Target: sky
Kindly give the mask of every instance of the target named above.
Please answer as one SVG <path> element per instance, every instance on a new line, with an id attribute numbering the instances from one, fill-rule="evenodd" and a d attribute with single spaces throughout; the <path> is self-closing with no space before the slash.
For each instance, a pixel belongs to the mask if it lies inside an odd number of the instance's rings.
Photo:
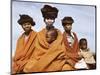
<path id="1" fill-rule="evenodd" d="M 34 30 L 38 32 L 44 28 L 45 26 L 41 12 L 41 8 L 46 4 L 56 7 L 59 9 L 58 16 L 55 21 L 54 26 L 62 32 L 64 31 L 61 23 L 61 18 L 62 20 L 65 16 L 69 16 L 73 17 L 74 21 L 72 29 L 72 31 L 77 33 L 78 39 L 82 38 L 86 38 L 88 41 L 88 45 L 92 52 L 95 52 L 95 46 L 96 42 L 95 44 L 96 39 L 95 34 L 96 36 L 95 32 L 96 34 L 95 29 L 96 29 L 95 12 L 95 6 L 84 5 L 80 5 L 64 4 L 60 4 L 48 3 L 30 2 L 12 1 L 12 53 L 14 54 L 16 47 L 17 40 L 19 36 L 23 33 L 23 31 L 21 27 L 17 22 L 20 17 L 19 18 L 19 14 L 26 14 L 31 16 L 36 23 L 36 24 L 33 28 Z"/>

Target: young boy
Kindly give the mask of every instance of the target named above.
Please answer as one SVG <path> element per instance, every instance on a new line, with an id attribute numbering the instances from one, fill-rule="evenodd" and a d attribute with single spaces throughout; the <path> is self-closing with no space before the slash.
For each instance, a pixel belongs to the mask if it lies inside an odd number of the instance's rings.
<path id="1" fill-rule="evenodd" d="M 35 23 L 32 18 L 28 15 L 22 14 L 24 15 L 20 15 L 20 20 L 19 18 L 18 22 L 21 26 L 24 31 L 24 32 L 19 38 L 17 42 L 16 51 L 14 57 L 12 61 L 12 71 L 13 75 L 15 73 L 22 73 L 23 71 L 23 69 L 25 65 L 28 61 L 31 56 L 32 53 L 34 48 L 34 43 L 36 36 L 36 32 L 32 30 L 32 26 L 36 25 L 35 24 Z"/>
<path id="2" fill-rule="evenodd" d="M 88 44 L 86 39 L 84 38 L 82 38 L 81 40 L 80 38 L 79 45 L 80 50 L 79 55 L 82 56 L 86 63 L 88 67 L 88 69 L 95 69 L 95 60 L 93 56 L 93 52 L 92 54 L 89 48 L 88 49 Z"/>
<path id="3" fill-rule="evenodd" d="M 55 41 L 58 35 L 58 34 L 57 30 L 53 28 L 54 29 L 49 29 L 51 30 L 47 31 L 46 35 L 46 39 L 49 44 L 50 44 L 54 41 Z"/>

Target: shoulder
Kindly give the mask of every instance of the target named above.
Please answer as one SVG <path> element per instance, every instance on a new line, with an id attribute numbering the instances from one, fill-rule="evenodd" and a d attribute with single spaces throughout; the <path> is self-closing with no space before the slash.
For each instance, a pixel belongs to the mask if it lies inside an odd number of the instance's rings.
<path id="1" fill-rule="evenodd" d="M 24 37 L 24 33 L 23 33 L 19 36 L 17 41 L 21 41 L 19 40 L 21 39 Z"/>
<path id="2" fill-rule="evenodd" d="M 88 53 L 93 54 L 92 49 L 91 51 L 89 47 L 88 49 Z"/>
<path id="3" fill-rule="evenodd" d="M 32 30 L 31 34 L 35 35 L 33 36 L 37 35 L 37 32 L 33 30 Z"/>
<path id="4" fill-rule="evenodd" d="M 62 35 L 62 33 L 59 29 L 55 28 L 57 30 L 58 34 Z"/>
<path id="5" fill-rule="evenodd" d="M 45 28 L 41 30 L 42 31 L 37 32 L 37 37 L 42 38 L 40 37 L 44 37 L 46 33 L 46 29 Z"/>
<path id="6" fill-rule="evenodd" d="M 76 32 L 72 32 L 73 35 L 77 35 L 77 33 Z"/>
<path id="7" fill-rule="evenodd" d="M 41 33 L 46 32 L 46 28 L 44 28 L 37 33 Z"/>
<path id="8" fill-rule="evenodd" d="M 73 36 L 77 39 L 78 39 L 78 37 L 76 33 L 74 32 L 72 32 Z"/>

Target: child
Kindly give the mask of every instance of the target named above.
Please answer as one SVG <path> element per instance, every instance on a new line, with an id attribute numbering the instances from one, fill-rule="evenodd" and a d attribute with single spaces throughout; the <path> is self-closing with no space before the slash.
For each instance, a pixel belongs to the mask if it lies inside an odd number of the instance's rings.
<path id="1" fill-rule="evenodd" d="M 28 61 L 31 56 L 32 53 L 34 48 L 34 43 L 36 36 L 36 32 L 32 30 L 32 26 L 36 25 L 35 24 L 35 23 L 32 18 L 28 15 L 22 14 L 24 15 L 20 15 L 20 19 L 18 21 L 19 25 L 21 25 L 21 26 L 24 31 L 24 32 L 19 38 L 17 42 L 16 51 L 14 57 L 12 61 L 12 71 L 13 75 L 15 73 L 22 73 L 25 65 Z"/>
<path id="2" fill-rule="evenodd" d="M 88 69 L 95 69 L 95 60 L 93 56 L 93 52 L 92 54 L 89 48 L 88 49 L 88 44 L 86 39 L 84 38 L 82 38 L 81 40 L 80 38 L 79 45 L 80 50 L 79 55 L 81 55 L 83 57 L 88 67 Z"/>
<path id="3" fill-rule="evenodd" d="M 58 35 L 58 34 L 57 30 L 53 28 L 54 29 L 49 29 L 51 30 L 47 31 L 46 35 L 46 39 L 49 44 L 50 44 L 54 41 L 55 41 Z"/>

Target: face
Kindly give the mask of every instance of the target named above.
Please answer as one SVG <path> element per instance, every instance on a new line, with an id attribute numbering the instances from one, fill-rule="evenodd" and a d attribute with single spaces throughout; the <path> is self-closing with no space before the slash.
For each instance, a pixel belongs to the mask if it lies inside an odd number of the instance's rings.
<path id="1" fill-rule="evenodd" d="M 56 40 L 55 36 L 50 35 L 52 34 L 52 31 L 49 32 L 47 32 L 46 37 L 47 42 L 50 43 L 51 43 L 55 40 Z"/>
<path id="2" fill-rule="evenodd" d="M 46 25 L 50 26 L 51 24 L 52 26 L 55 21 L 54 19 L 47 18 L 43 21 L 47 24 Z"/>
<path id="3" fill-rule="evenodd" d="M 25 23 L 23 23 L 22 26 L 23 29 L 26 33 L 30 31 L 32 26 L 31 23 L 27 22 Z"/>
<path id="4" fill-rule="evenodd" d="M 70 23 L 68 24 L 67 24 L 63 26 L 66 32 L 67 31 L 71 31 L 72 27 L 72 24 Z"/>
<path id="5" fill-rule="evenodd" d="M 82 50 L 87 49 L 87 42 L 86 41 L 82 41 L 81 45 L 81 49 L 84 49 Z"/>

